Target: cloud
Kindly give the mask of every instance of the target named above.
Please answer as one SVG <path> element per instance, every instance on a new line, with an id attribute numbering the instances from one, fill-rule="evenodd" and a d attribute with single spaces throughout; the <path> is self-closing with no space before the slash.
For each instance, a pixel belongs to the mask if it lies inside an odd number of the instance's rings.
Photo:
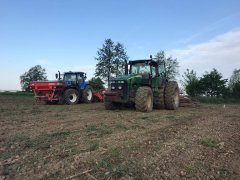
<path id="1" fill-rule="evenodd" d="M 212 32 L 217 29 L 222 29 L 227 26 L 228 26 L 234 21 L 239 18 L 240 13 L 238 11 L 237 13 L 233 13 L 214 22 L 204 27 L 194 34 L 191 35 L 176 42 L 177 43 L 185 44 L 190 43 L 194 40 L 202 37 L 211 32 Z"/>
<path id="2" fill-rule="evenodd" d="M 197 75 L 202 75 L 206 71 L 210 71 L 215 68 L 222 73 L 224 78 L 229 78 L 235 68 L 240 68 L 240 30 L 235 30 L 237 31 L 232 31 L 219 35 L 208 41 L 203 43 L 198 44 L 190 45 L 184 48 L 178 49 L 174 49 L 166 52 L 174 57 L 178 58 L 180 66 L 180 73 L 182 74 L 187 69 L 193 69 L 199 74 Z"/>

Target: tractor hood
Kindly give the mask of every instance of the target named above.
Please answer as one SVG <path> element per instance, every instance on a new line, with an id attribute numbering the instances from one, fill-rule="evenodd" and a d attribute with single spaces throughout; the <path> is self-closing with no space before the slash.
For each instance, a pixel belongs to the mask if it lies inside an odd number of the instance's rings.
<path id="1" fill-rule="evenodd" d="M 118 81 L 122 80 L 127 81 L 133 80 L 142 79 L 142 75 L 140 74 L 136 74 L 132 75 L 124 75 L 116 77 L 111 79 L 113 81 Z"/>

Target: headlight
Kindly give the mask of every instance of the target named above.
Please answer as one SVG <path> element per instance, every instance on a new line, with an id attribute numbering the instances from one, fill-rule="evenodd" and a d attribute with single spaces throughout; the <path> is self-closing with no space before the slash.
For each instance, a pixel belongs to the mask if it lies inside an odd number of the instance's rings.
<path id="1" fill-rule="evenodd" d="M 116 88 L 113 86 L 110 88 L 114 90 Z"/>
<path id="2" fill-rule="evenodd" d="M 121 90 L 122 88 L 122 86 L 120 86 L 117 88 Z"/>
<path id="3" fill-rule="evenodd" d="M 120 83 L 124 83 L 124 81 L 120 81 Z"/>

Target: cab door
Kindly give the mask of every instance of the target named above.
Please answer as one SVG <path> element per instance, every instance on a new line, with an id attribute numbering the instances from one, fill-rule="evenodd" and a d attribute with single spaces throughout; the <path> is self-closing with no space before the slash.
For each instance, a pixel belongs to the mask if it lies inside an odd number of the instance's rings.
<path id="1" fill-rule="evenodd" d="M 152 78 L 152 82 L 151 83 L 153 91 L 157 91 L 160 86 L 160 80 L 158 79 L 160 79 L 158 74 L 157 71 L 157 67 L 153 66 L 152 67 L 152 73 L 151 74 Z"/>
<path id="2" fill-rule="evenodd" d="M 77 74 L 77 83 L 80 90 L 82 84 L 84 83 L 84 79 L 82 75 L 81 74 Z"/>
<path id="3" fill-rule="evenodd" d="M 158 69 L 160 80 L 161 81 L 160 84 L 161 86 L 163 79 L 165 82 L 166 78 L 166 74 L 165 61 L 161 61 L 159 64 Z"/>

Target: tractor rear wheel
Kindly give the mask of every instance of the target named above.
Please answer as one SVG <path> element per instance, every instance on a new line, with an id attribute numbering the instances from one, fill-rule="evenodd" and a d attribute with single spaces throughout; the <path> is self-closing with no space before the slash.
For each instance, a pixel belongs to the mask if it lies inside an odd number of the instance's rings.
<path id="1" fill-rule="evenodd" d="M 165 100 L 164 95 L 165 89 L 165 85 L 162 85 L 158 91 L 156 92 L 154 97 L 156 100 L 156 102 L 154 104 L 154 108 L 157 109 L 164 109 L 165 107 L 165 102 L 164 102 Z"/>
<path id="2" fill-rule="evenodd" d="M 179 89 L 178 85 L 176 81 L 169 81 L 166 86 L 165 91 L 165 103 L 166 109 L 173 110 L 177 109 L 179 106 Z"/>
<path id="3" fill-rule="evenodd" d="M 153 95 L 152 91 L 150 87 L 142 86 L 144 87 L 139 87 L 137 90 L 135 98 L 135 107 L 137 111 L 146 112 L 151 112 L 153 108 Z"/>
<path id="4" fill-rule="evenodd" d="M 73 89 L 67 89 L 64 93 L 64 99 L 66 103 L 67 104 L 71 105 L 73 104 L 77 104 L 79 100 L 79 92 L 77 90 Z"/>
<path id="5" fill-rule="evenodd" d="M 82 101 L 85 103 L 91 103 L 93 100 L 93 92 L 92 87 L 88 85 L 89 86 L 85 86 L 87 87 L 83 90 Z"/>

